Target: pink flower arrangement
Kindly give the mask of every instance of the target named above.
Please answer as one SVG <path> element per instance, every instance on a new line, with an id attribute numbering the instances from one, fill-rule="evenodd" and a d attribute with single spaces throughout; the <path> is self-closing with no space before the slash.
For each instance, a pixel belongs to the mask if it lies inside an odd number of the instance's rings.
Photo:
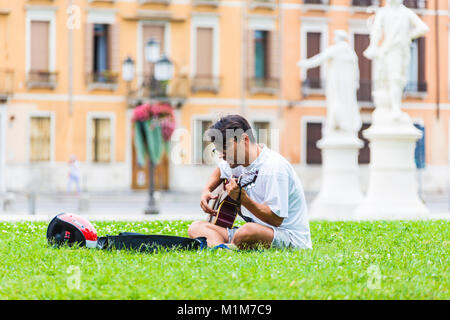
<path id="1" fill-rule="evenodd" d="M 134 109 L 133 114 L 132 120 L 142 122 L 153 119 L 158 120 L 161 127 L 162 134 L 164 141 L 168 141 L 170 138 L 175 128 L 175 118 L 174 113 L 172 107 L 168 104 L 161 103 L 157 103 L 152 105 L 148 104 L 143 104 L 139 106 Z"/>
<path id="2" fill-rule="evenodd" d="M 133 116 L 132 121 L 138 121 L 143 122 L 150 119 L 150 114 L 149 110 L 150 106 L 149 104 L 142 104 L 144 105 L 137 106 L 133 111 Z"/>

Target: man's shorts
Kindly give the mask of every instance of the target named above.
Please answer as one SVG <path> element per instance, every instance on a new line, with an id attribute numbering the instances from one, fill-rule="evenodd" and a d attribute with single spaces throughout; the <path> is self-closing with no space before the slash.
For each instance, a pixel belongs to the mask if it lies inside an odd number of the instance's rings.
<path id="1" fill-rule="evenodd" d="M 271 244 L 271 247 L 276 248 L 282 249 L 283 248 L 294 248 L 298 247 L 293 241 L 291 236 L 289 232 L 287 230 L 278 228 L 271 226 L 271 227 L 274 231 L 274 237 Z M 228 234 L 228 241 L 230 244 L 232 240 L 234 236 L 234 235 L 239 228 L 238 227 L 234 227 L 231 229 L 227 228 Z"/>

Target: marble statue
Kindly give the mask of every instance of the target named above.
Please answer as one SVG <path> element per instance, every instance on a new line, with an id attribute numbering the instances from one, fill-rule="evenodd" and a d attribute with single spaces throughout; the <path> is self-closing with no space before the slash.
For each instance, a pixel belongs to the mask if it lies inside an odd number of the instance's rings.
<path id="1" fill-rule="evenodd" d="M 354 208 L 363 200 L 363 194 L 360 188 L 358 177 L 358 154 L 364 143 L 358 137 L 358 132 L 362 125 L 357 100 L 357 91 L 359 87 L 359 73 L 358 58 L 355 52 L 348 42 L 347 32 L 337 29 L 334 34 L 334 43 L 317 55 L 308 59 L 299 62 L 298 66 L 306 69 L 324 65 L 326 69 L 326 94 L 327 116 L 322 138 L 316 144 L 321 151 L 322 157 L 322 181 L 320 191 L 311 204 L 310 213 L 311 217 L 330 220 L 339 219 L 350 219 Z"/>
<path id="2" fill-rule="evenodd" d="M 336 30 L 334 33 L 334 44 L 328 47 L 316 56 L 298 62 L 298 67 L 309 69 L 326 64 L 326 94 L 327 114 L 325 128 L 325 135 L 335 132 L 342 132 L 354 134 L 358 132 L 362 125 L 358 106 L 356 93 L 359 88 L 359 73 L 358 58 L 353 48 L 349 45 L 347 33 L 343 30 Z"/>
<path id="3" fill-rule="evenodd" d="M 369 59 L 374 60 L 374 75 L 375 79 L 373 94 L 376 111 L 382 110 L 392 120 L 408 119 L 407 115 L 401 111 L 403 91 L 407 83 L 407 75 L 411 57 L 410 47 L 412 40 L 416 39 L 425 35 L 429 30 L 428 26 L 418 17 L 414 11 L 403 5 L 402 0 L 388 0 L 385 6 L 377 10 L 370 29 L 370 43 L 368 48 L 364 51 L 364 55 Z"/>

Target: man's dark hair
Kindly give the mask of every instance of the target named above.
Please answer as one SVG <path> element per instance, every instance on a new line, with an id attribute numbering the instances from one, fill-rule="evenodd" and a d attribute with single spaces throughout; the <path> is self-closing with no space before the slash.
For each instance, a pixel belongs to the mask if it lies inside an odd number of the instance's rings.
<path id="1" fill-rule="evenodd" d="M 226 140 L 232 132 L 235 141 L 243 135 L 241 134 L 246 133 L 248 136 L 250 141 L 253 143 L 256 141 L 254 137 L 252 129 L 247 120 L 243 117 L 239 115 L 235 114 L 236 115 L 229 115 L 223 117 L 210 127 L 208 131 L 208 135 L 213 143 L 215 141 L 219 132 L 220 132 L 222 139 L 223 144 L 225 144 Z"/>

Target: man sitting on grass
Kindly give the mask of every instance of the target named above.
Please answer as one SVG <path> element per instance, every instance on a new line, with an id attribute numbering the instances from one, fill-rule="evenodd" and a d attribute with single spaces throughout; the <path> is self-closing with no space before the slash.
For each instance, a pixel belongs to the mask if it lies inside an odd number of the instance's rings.
<path id="1" fill-rule="evenodd" d="M 247 191 L 243 188 L 240 195 L 240 199 L 242 215 L 250 218 L 252 222 L 248 222 L 238 228 L 224 228 L 206 221 L 196 221 L 189 226 L 188 233 L 191 238 L 206 237 L 209 247 L 220 247 L 246 249 L 260 247 L 288 248 L 312 248 L 306 202 L 302 186 L 298 177 L 292 166 L 286 159 L 263 144 L 256 143 L 251 127 L 246 119 L 238 115 L 230 115 L 220 119 L 207 131 L 221 159 L 202 192 L 200 205 L 204 212 L 215 215 L 215 211 L 208 205 L 208 201 L 216 197 L 211 193 L 222 183 L 222 178 L 230 181 L 226 186 L 226 190 L 231 198 L 238 200 L 240 188 L 233 177 L 252 170 L 258 170 L 258 175 L 254 187 Z"/>

